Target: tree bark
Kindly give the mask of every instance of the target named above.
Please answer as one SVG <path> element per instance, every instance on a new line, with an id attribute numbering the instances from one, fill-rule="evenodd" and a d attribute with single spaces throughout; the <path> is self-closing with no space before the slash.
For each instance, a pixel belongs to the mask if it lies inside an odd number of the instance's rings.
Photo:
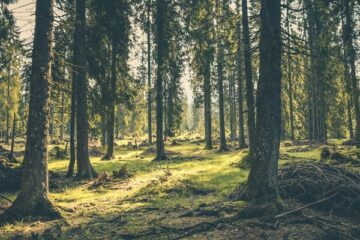
<path id="1" fill-rule="evenodd" d="M 354 48 L 353 40 L 354 30 L 352 7 L 350 5 L 349 1 L 344 1 L 344 16 L 343 37 L 345 52 L 346 66 L 347 64 L 346 70 L 351 72 L 349 74 L 351 81 L 351 87 L 353 104 L 355 112 L 355 119 L 356 123 L 355 132 L 355 139 L 357 143 L 357 147 L 360 148 L 360 112 L 359 97 L 359 93 L 358 82 L 356 74 L 356 67 L 355 62 L 356 52 Z"/>
<path id="2" fill-rule="evenodd" d="M 61 143 L 64 141 L 64 122 L 65 106 L 65 93 L 63 90 L 61 93 L 61 107 L 60 124 L 60 139 L 59 139 Z M 63 87 L 64 89 L 64 84 Z"/>
<path id="3" fill-rule="evenodd" d="M 176 87 L 176 77 L 174 76 L 172 76 L 168 88 L 168 95 L 167 114 L 168 112 L 166 134 L 169 137 L 174 137 L 174 115 L 174 98 Z"/>
<path id="4" fill-rule="evenodd" d="M 54 102 L 55 101 L 51 100 L 50 107 L 50 127 L 49 132 L 50 136 L 50 140 L 52 143 L 54 136 L 54 121 L 55 123 L 54 118 L 55 118 L 54 113 L 55 109 Z"/>
<path id="5" fill-rule="evenodd" d="M 235 113 L 236 109 L 235 104 L 236 104 L 234 98 L 235 100 L 235 76 L 233 72 L 229 80 L 229 92 L 228 96 L 230 109 L 230 137 L 231 141 L 234 141 L 236 137 L 236 126 L 235 121 L 236 123 L 236 117 Z"/>
<path id="6" fill-rule="evenodd" d="M 77 127 L 77 178 L 91 178 L 97 175 L 90 162 L 88 150 L 88 126 L 87 103 L 87 94 L 88 90 L 86 73 L 85 52 L 86 18 L 85 13 L 86 11 L 85 0 L 76 0 L 76 17 L 74 41 L 74 67 L 76 68 L 74 72 L 74 76 L 76 84 L 76 90 L 77 95 L 76 97 L 77 109 L 76 113 L 77 115 L 77 119 L 76 123 Z"/>
<path id="7" fill-rule="evenodd" d="M 6 107 L 6 136 L 5 140 L 8 145 L 10 138 L 10 105 L 11 101 L 10 96 L 10 89 L 11 71 L 11 67 L 10 62 L 9 60 L 8 67 L 7 85 L 7 102 L 8 100 Z"/>
<path id="8" fill-rule="evenodd" d="M 348 125 L 349 137 L 350 139 L 354 139 L 353 123 L 352 120 L 353 122 L 352 115 L 352 110 L 351 99 L 352 98 L 348 97 L 347 104 L 347 109 L 348 121 Z"/>
<path id="9" fill-rule="evenodd" d="M 70 160 L 66 177 L 72 177 L 74 174 L 74 170 L 76 158 L 76 147 L 75 138 L 76 138 L 75 134 L 76 128 L 75 130 L 76 116 L 76 84 L 75 73 L 75 69 L 73 69 L 72 89 L 71 98 L 71 104 L 70 123 Z"/>
<path id="10" fill-rule="evenodd" d="M 22 217 L 32 216 L 41 216 L 49 218 L 57 218 L 61 217 L 60 213 L 55 209 L 48 197 L 48 163 L 47 154 L 49 123 L 49 107 L 51 84 L 51 72 L 53 48 L 52 46 L 53 36 L 53 22 L 54 18 L 53 14 L 54 0 L 41 1 L 36 0 L 36 11 L 35 30 L 32 60 L 32 71 L 30 83 L 30 97 L 27 136 L 24 159 L 24 171 L 21 185 L 21 189 L 16 199 L 8 211 L 0 218 L 2 221 L 11 220 L 18 217 L 10 214 L 14 211 Z"/>
<path id="11" fill-rule="evenodd" d="M 211 95 L 211 63 L 209 59 L 207 59 L 204 68 L 204 81 L 203 85 L 204 91 L 204 114 L 205 134 L 205 149 L 209 150 L 213 148 L 212 141 L 212 124 Z"/>
<path id="12" fill-rule="evenodd" d="M 239 22 L 236 27 L 237 41 L 237 50 L 236 59 L 237 77 L 238 93 L 237 91 L 238 100 L 239 122 L 238 120 L 239 126 L 239 148 L 245 148 L 246 146 L 244 130 L 244 118 L 243 111 L 244 113 L 243 104 L 243 73 L 242 69 L 243 65 L 242 53 L 240 52 L 244 49 L 242 49 L 241 34 L 241 23 Z M 237 1 L 237 5 L 239 16 L 241 11 L 240 8 L 240 0 Z"/>
<path id="13" fill-rule="evenodd" d="M 147 34 L 147 39 L 148 57 L 147 61 L 148 67 L 148 81 L 147 85 L 148 89 L 147 96 L 147 107 L 148 113 L 147 111 L 148 117 L 148 142 L 151 146 L 152 142 L 152 97 L 151 72 L 151 5 L 152 1 L 148 0 L 147 13 L 147 25 L 148 29 Z"/>
<path id="14" fill-rule="evenodd" d="M 250 159 L 252 159 L 254 148 L 253 149 L 255 134 L 255 115 L 254 104 L 255 102 L 253 90 L 252 67 L 251 48 L 249 32 L 248 13 L 247 0 L 242 0 L 242 16 L 243 36 L 244 58 L 245 70 L 246 88 L 246 92 L 247 112 L 248 118 L 247 120 L 248 124 L 249 152 Z"/>
<path id="15" fill-rule="evenodd" d="M 261 0 L 260 22 L 260 74 L 257 91 L 257 112 L 256 133 L 253 158 L 251 164 L 251 170 L 248 178 L 247 195 L 246 199 L 262 202 L 276 202 L 279 198 L 277 183 L 278 162 L 281 132 L 281 36 L 280 17 L 281 15 L 280 0 Z"/>
<path id="16" fill-rule="evenodd" d="M 112 55 L 111 76 L 111 83 L 109 95 L 110 99 L 110 103 L 107 109 L 108 109 L 107 128 L 107 151 L 106 155 L 101 159 L 105 160 L 110 160 L 114 158 L 114 139 L 115 117 L 115 106 L 116 88 L 116 84 L 117 78 L 116 74 L 117 60 L 117 45 L 114 33 L 112 44 Z"/>
<path id="17" fill-rule="evenodd" d="M 164 124 L 163 117 L 164 113 L 163 108 L 163 84 L 165 80 L 165 73 L 166 69 L 165 62 L 166 49 L 167 39 L 166 41 L 165 23 L 167 14 L 166 9 L 167 11 L 166 0 L 157 0 L 156 5 L 157 9 L 156 20 L 157 34 L 156 38 L 157 44 L 157 66 L 156 97 L 156 139 L 156 156 L 155 160 L 161 161 L 167 159 L 164 146 L 164 136 L 163 132 Z"/>
<path id="18" fill-rule="evenodd" d="M 16 133 L 16 116 L 14 112 L 13 118 L 12 135 L 11 143 L 11 147 L 10 152 L 8 157 L 10 162 L 16 162 L 16 159 L 14 157 L 14 149 Z"/>
<path id="19" fill-rule="evenodd" d="M 287 51 L 287 64 L 288 84 L 288 91 L 289 103 L 290 123 L 290 133 L 291 141 L 295 141 L 294 124 L 294 118 L 293 99 L 293 94 L 292 77 L 291 60 L 290 51 L 291 53 L 290 28 L 289 9 L 289 8 L 287 8 L 286 15 L 287 16 L 286 20 L 287 34 L 288 32 L 287 41 L 288 48 Z M 289 0 L 287 0 L 287 4 L 290 8 L 289 4 Z"/>
<path id="20" fill-rule="evenodd" d="M 320 36 L 322 28 L 321 25 L 320 13 L 318 9 L 319 7 L 317 2 L 310 0 L 305 1 L 305 5 L 307 9 L 308 23 L 308 30 L 310 49 L 311 54 L 310 77 L 310 83 L 309 83 L 311 95 L 311 108 L 312 128 L 311 132 L 313 133 L 312 140 L 316 141 L 320 143 L 326 143 L 327 139 L 326 128 L 326 120 L 324 86 L 323 74 L 324 68 L 324 60 L 318 56 L 322 55 L 321 54 L 321 41 Z"/>
<path id="21" fill-rule="evenodd" d="M 220 144 L 219 151 L 221 152 L 226 151 L 228 150 L 226 142 L 225 129 L 225 121 L 224 106 L 224 102 L 223 71 L 223 63 L 224 59 L 223 54 L 223 47 L 221 43 L 221 40 L 219 40 L 218 47 L 218 54 L 217 61 L 218 59 L 217 68 L 218 91 L 219 97 L 219 120 L 220 140 Z"/>

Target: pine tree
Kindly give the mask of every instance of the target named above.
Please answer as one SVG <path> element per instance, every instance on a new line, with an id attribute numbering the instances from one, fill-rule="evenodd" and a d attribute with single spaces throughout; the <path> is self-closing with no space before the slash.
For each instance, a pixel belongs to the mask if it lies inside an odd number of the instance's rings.
<path id="1" fill-rule="evenodd" d="M 85 41 L 86 16 L 85 13 L 86 11 L 85 0 L 76 0 L 76 18 L 74 38 L 74 67 L 73 76 L 75 84 L 76 104 L 76 116 L 77 138 L 77 178 L 91 178 L 97 175 L 90 162 L 88 148 L 88 128 L 87 97 L 88 87 L 86 74 Z"/>
<path id="2" fill-rule="evenodd" d="M 163 110 L 164 106 L 163 97 L 163 85 L 165 81 L 166 66 L 165 65 L 166 61 L 167 45 L 167 38 L 165 26 L 166 26 L 167 6 L 167 0 L 156 0 L 156 30 L 157 56 L 156 60 L 157 64 L 156 94 L 156 155 L 155 160 L 159 161 L 167 159 L 164 146 L 164 135 L 163 130 L 164 118 L 164 114 Z"/>
<path id="3" fill-rule="evenodd" d="M 1 217 L 2 221 L 12 219 L 19 217 L 36 216 L 41 216 L 49 218 L 59 218 L 60 214 L 54 207 L 48 197 L 49 186 L 48 181 L 47 156 L 47 142 L 49 123 L 49 104 L 51 89 L 51 64 L 53 52 L 52 42 L 53 40 L 53 28 L 54 12 L 53 14 L 54 1 L 50 0 L 46 1 L 36 1 L 36 16 L 34 42 L 32 58 L 32 75 L 30 83 L 30 99 L 28 123 L 27 139 L 24 160 L 24 173 L 22 179 L 21 189 L 16 199 L 8 211 Z M 13 215 L 14 211 L 17 215 Z"/>

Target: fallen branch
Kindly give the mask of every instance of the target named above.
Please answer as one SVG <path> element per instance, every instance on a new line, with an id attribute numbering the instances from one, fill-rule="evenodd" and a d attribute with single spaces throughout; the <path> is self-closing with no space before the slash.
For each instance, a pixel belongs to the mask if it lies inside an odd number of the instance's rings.
<path id="1" fill-rule="evenodd" d="M 296 209 L 280 214 L 276 215 L 274 218 L 274 219 L 278 219 L 282 217 L 286 216 L 290 214 L 298 212 L 302 210 L 313 206 L 319 203 L 320 203 L 324 202 L 336 196 L 338 194 L 336 193 L 326 198 L 321 199 L 306 205 Z"/>
<path id="2" fill-rule="evenodd" d="M 13 201 L 7 197 L 0 194 L 0 198 L 2 198 L 10 202 L 11 203 L 13 203 Z"/>

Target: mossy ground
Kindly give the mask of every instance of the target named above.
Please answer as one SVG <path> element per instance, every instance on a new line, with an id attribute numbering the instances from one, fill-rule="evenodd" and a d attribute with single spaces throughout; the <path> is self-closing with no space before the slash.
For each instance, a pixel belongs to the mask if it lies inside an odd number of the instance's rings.
<path id="1" fill-rule="evenodd" d="M 0 229 L 0 239 L 8 239 L 18 234 L 23 235 L 29 235 L 33 232 L 41 233 L 46 229 L 55 224 L 63 224 L 63 230 L 62 239 L 130 239 L 134 238 L 151 239 L 168 239 L 174 231 L 199 224 L 210 222 L 218 217 L 236 214 L 246 203 L 229 201 L 228 196 L 240 183 L 246 180 L 248 171 L 234 166 L 246 155 L 247 150 L 235 150 L 236 142 L 231 151 L 220 153 L 216 150 L 204 150 L 203 146 L 195 142 L 191 143 L 190 139 L 179 141 L 177 146 L 171 146 L 171 141 L 167 142 L 166 149 L 171 151 L 171 161 L 157 162 L 152 161 L 155 157 L 153 153 L 143 154 L 149 147 L 142 147 L 136 151 L 126 146 L 131 139 L 117 141 L 115 149 L 115 159 L 110 161 L 101 161 L 101 156 L 91 158 L 92 163 L 98 173 L 107 172 L 110 178 L 113 170 L 118 170 L 125 165 L 132 176 L 125 180 L 113 179 L 96 188 L 89 188 L 93 180 L 80 181 L 63 177 L 56 178 L 57 188 L 50 191 L 50 198 L 60 209 L 67 223 L 60 221 L 32 221 L 20 222 L 6 225 Z M 301 150 L 299 146 L 282 146 L 280 164 L 298 161 L 319 161 L 321 147 Z M 49 169 L 56 172 L 60 172 L 65 175 L 69 159 L 55 159 L 50 156 Z M 225 238 L 226 231 L 219 229 L 192 236 L 196 239 L 219 238 Z M 331 146 L 336 143 L 338 150 L 347 154 L 356 154 L 357 150 L 353 147 L 339 147 L 339 141 L 330 141 Z M 16 198 L 16 193 L 1 193 L 11 199 Z M 237 235 L 232 229 L 228 234 L 229 238 Z M 0 200 L 0 204 L 6 205 L 5 201 Z M 100 150 L 105 153 L 105 148 Z"/>

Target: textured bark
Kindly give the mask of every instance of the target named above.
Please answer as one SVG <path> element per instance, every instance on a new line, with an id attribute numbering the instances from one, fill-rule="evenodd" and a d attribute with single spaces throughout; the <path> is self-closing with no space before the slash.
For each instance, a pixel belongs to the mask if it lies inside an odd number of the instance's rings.
<path id="1" fill-rule="evenodd" d="M 6 136 L 5 140 L 8 145 L 10 138 L 10 105 L 11 101 L 10 96 L 10 84 L 11 72 L 10 61 L 8 64 L 8 68 L 7 85 L 7 97 L 6 114 Z"/>
<path id="2" fill-rule="evenodd" d="M 217 88 L 219 97 L 218 101 L 219 111 L 219 129 L 220 145 L 219 150 L 220 152 L 229 150 L 227 148 L 225 132 L 225 121 L 224 98 L 224 44 L 223 37 L 221 33 L 221 29 L 217 23 L 216 27 L 217 35 Z M 217 0 L 216 3 L 216 16 L 217 22 L 221 21 L 223 4 L 221 1 Z"/>
<path id="3" fill-rule="evenodd" d="M 310 70 L 310 77 L 309 81 L 310 93 L 311 102 L 310 107 L 312 122 L 311 124 L 312 128 L 311 130 L 312 134 L 311 139 L 320 143 L 326 143 L 327 139 L 326 128 L 326 122 L 324 86 L 323 71 L 324 73 L 324 59 L 320 58 L 321 54 L 321 41 L 320 36 L 322 29 L 321 23 L 320 14 L 318 10 L 317 2 L 310 0 L 305 1 L 307 10 L 308 22 L 308 30 L 310 50 L 311 55 Z"/>
<path id="4" fill-rule="evenodd" d="M 88 126 L 87 103 L 87 96 L 88 88 L 86 74 L 85 51 L 86 20 L 85 13 L 85 0 L 76 0 L 76 19 L 74 41 L 74 76 L 76 84 L 76 99 L 77 109 L 76 113 L 77 119 L 76 123 L 77 127 L 77 178 L 91 178 L 97 175 L 90 162 L 88 150 Z"/>
<path id="5" fill-rule="evenodd" d="M 234 141 L 236 137 L 236 117 L 235 113 L 236 109 L 236 103 L 235 98 L 236 100 L 235 91 L 235 77 L 233 72 L 232 75 L 229 80 L 229 91 L 228 95 L 230 110 L 230 137 L 231 141 Z"/>
<path id="6" fill-rule="evenodd" d="M 294 118 L 293 99 L 293 94 L 292 77 L 291 58 L 290 54 L 291 50 L 290 31 L 289 9 L 289 7 L 286 12 L 286 17 L 287 15 L 286 21 L 286 25 L 288 34 L 287 39 L 287 43 L 288 47 L 287 52 L 287 65 L 288 85 L 288 95 L 289 99 L 290 127 L 290 133 L 291 141 L 295 141 L 294 124 Z M 287 0 L 287 5 L 289 5 L 289 0 Z"/>
<path id="7" fill-rule="evenodd" d="M 106 146 L 107 142 L 107 126 L 106 113 L 107 111 L 105 106 L 104 108 L 100 115 L 101 127 L 101 146 Z"/>
<path id="8" fill-rule="evenodd" d="M 151 5 L 152 1 L 148 0 L 147 13 L 147 19 L 148 23 L 147 27 L 148 27 L 147 37 L 148 63 L 148 81 L 147 85 L 148 89 L 147 96 L 147 103 L 148 125 L 148 143 L 152 145 L 152 96 L 151 92 L 152 88 L 151 81 L 151 18 L 150 20 L 151 14 Z"/>
<path id="9" fill-rule="evenodd" d="M 50 127 L 49 131 L 51 142 L 53 141 L 54 136 L 54 132 L 55 118 L 54 120 L 55 116 L 54 117 L 55 107 L 54 102 L 55 101 L 51 100 L 50 107 Z"/>
<path id="10" fill-rule="evenodd" d="M 219 151 L 226 151 L 227 149 L 226 139 L 225 132 L 225 121 L 224 106 L 224 102 L 223 71 L 223 65 L 224 57 L 223 48 L 220 40 L 218 44 L 217 71 L 218 89 L 219 99 L 219 127 L 220 133 L 219 131 L 220 140 L 220 144 Z"/>
<path id="11" fill-rule="evenodd" d="M 116 71 L 117 59 L 117 45 L 115 37 L 112 42 L 112 54 L 111 75 L 111 83 L 109 95 L 110 99 L 110 103 L 108 107 L 107 129 L 107 151 L 106 155 L 101 159 L 105 160 L 110 160 L 114 158 L 114 140 L 115 118 L 115 107 L 116 87 L 117 75 Z"/>
<path id="12" fill-rule="evenodd" d="M 61 107 L 60 124 L 60 142 L 63 142 L 64 138 L 64 127 L 65 123 L 64 122 L 65 106 L 65 91 L 62 91 L 61 96 Z M 63 87 L 64 89 L 64 84 Z"/>
<path id="13" fill-rule="evenodd" d="M 165 64 L 166 44 L 166 34 L 165 30 L 166 12 L 167 9 L 165 0 L 157 0 L 156 5 L 157 9 L 156 20 L 157 34 L 156 38 L 157 44 L 157 66 L 156 97 L 156 139 L 156 156 L 155 160 L 161 161 L 167 159 L 164 147 L 164 139 L 163 128 L 164 123 L 163 119 L 164 115 L 163 107 L 163 84 L 165 80 L 165 74 L 166 68 Z"/>
<path id="14" fill-rule="evenodd" d="M 8 211 L 0 218 L 2 221 L 17 217 L 36 216 L 42 216 L 50 218 L 56 218 L 60 217 L 60 213 L 56 210 L 48 198 L 48 173 L 47 148 L 48 144 L 47 140 L 49 128 L 49 105 L 51 82 L 51 70 L 53 31 L 53 12 L 54 0 L 43 1 L 37 0 L 36 5 L 36 13 L 35 30 L 32 60 L 32 73 L 30 83 L 30 97 L 27 136 L 24 159 L 24 169 L 20 191 L 16 199 Z M 15 212 L 20 216 L 13 216 L 10 212 Z"/>
<path id="15" fill-rule="evenodd" d="M 251 160 L 254 149 L 253 146 L 254 145 L 255 131 L 255 117 L 254 102 L 255 104 L 253 89 L 252 69 L 251 48 L 249 32 L 248 17 L 248 13 L 247 0 L 242 0 L 242 18 L 243 34 L 244 56 L 246 87 L 246 91 L 247 113 L 248 117 L 247 121 L 248 125 L 249 151 L 250 158 Z"/>
<path id="16" fill-rule="evenodd" d="M 260 28 L 260 73 L 257 91 L 257 112 L 256 133 L 253 158 L 251 164 L 251 169 L 248 179 L 247 198 L 255 201 L 264 202 L 269 202 L 278 201 L 279 195 L 277 185 L 277 177 L 279 150 L 281 131 L 281 53 L 280 0 L 262 0 L 261 4 L 260 19 L 261 23 Z"/>
<path id="17" fill-rule="evenodd" d="M 165 132 L 164 135 L 164 141 L 168 140 L 167 139 L 168 123 L 168 118 L 167 120 L 168 114 L 168 92 L 167 79 L 165 76 L 163 83 L 163 122 L 164 124 L 163 128 Z M 168 64 L 168 60 L 167 63 L 165 64 Z"/>
<path id="18" fill-rule="evenodd" d="M 209 149 L 208 150 L 213 148 L 212 141 L 212 124 L 211 95 L 211 71 L 210 67 L 211 63 L 209 59 L 208 58 L 205 64 L 203 89 L 204 89 L 204 114 L 205 134 L 205 149 Z"/>
<path id="19" fill-rule="evenodd" d="M 14 113 L 13 118 L 12 135 L 11 143 L 11 147 L 10 152 L 8 157 L 11 163 L 12 162 L 16 162 L 16 161 L 13 155 L 14 151 L 15 140 L 16 134 L 16 116 Z"/>
<path id="20" fill-rule="evenodd" d="M 238 105 L 238 109 L 239 121 L 238 119 L 239 127 L 239 148 L 245 148 L 246 146 L 244 130 L 244 122 L 243 111 L 244 113 L 243 104 L 243 70 L 242 72 L 243 64 L 243 60 L 241 50 L 242 52 L 241 31 L 241 23 L 239 22 L 236 27 L 237 41 L 237 50 L 236 59 L 237 77 L 237 81 L 238 89 L 237 87 Z M 239 14 L 240 14 L 240 1 L 238 0 L 237 2 L 237 6 Z"/>
<path id="21" fill-rule="evenodd" d="M 356 123 L 355 132 L 355 139 L 357 143 L 357 147 L 360 148 L 360 114 L 359 95 L 359 91 L 358 82 L 356 74 L 356 64 L 355 66 L 356 58 L 356 52 L 354 48 L 353 38 L 354 32 L 353 14 L 352 12 L 354 7 L 350 5 L 349 1 L 344 1 L 344 19 L 343 34 L 343 38 L 345 50 L 346 68 L 347 74 L 349 74 L 351 85 L 352 100 L 355 112 L 355 119 Z"/>
<path id="22" fill-rule="evenodd" d="M 167 122 L 166 135 L 170 137 L 174 137 L 175 133 L 174 135 L 174 113 L 173 114 L 174 108 L 174 97 L 176 89 L 176 77 L 172 76 L 169 84 L 168 91 L 168 95 L 167 114 Z"/>
<path id="23" fill-rule="evenodd" d="M 76 112 L 76 81 L 75 77 L 73 77 L 72 82 L 71 105 L 70 122 L 70 160 L 67 173 L 67 177 L 72 177 L 74 174 L 74 170 L 76 158 L 76 153 L 75 132 Z M 73 71 L 73 75 L 75 74 Z"/>
<path id="24" fill-rule="evenodd" d="M 352 116 L 352 108 L 351 101 L 350 97 L 348 97 L 347 104 L 347 108 L 348 124 L 349 137 L 350 139 L 354 139 L 353 123 L 351 122 L 353 121 Z"/>

